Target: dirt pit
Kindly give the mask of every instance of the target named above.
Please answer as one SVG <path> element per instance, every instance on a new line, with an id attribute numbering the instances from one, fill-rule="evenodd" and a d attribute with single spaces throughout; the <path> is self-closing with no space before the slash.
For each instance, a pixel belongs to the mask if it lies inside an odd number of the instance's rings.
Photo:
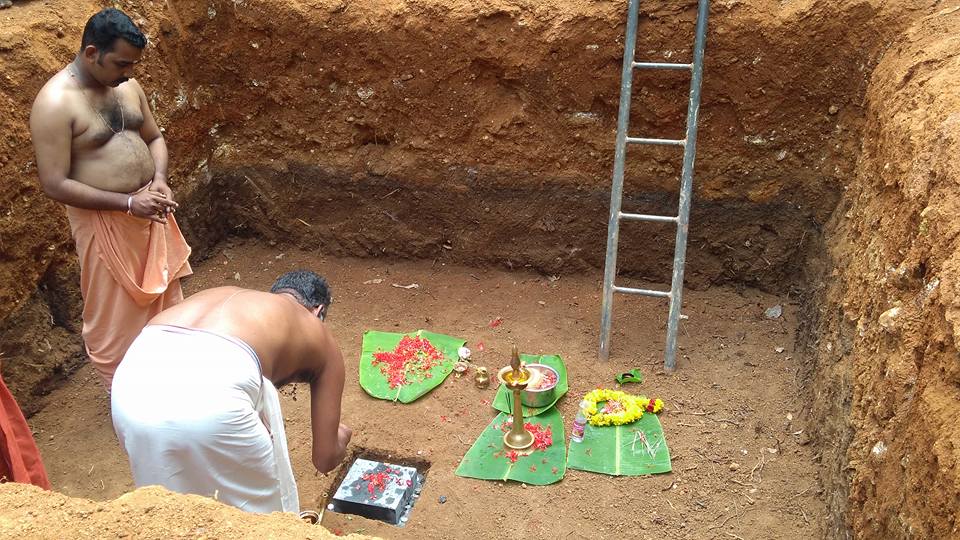
<path id="1" fill-rule="evenodd" d="M 348 365 L 342 420 L 354 429 L 352 447 L 385 455 L 404 455 L 430 463 L 429 478 L 405 528 L 326 511 L 321 523 L 336 534 L 358 533 L 389 538 L 495 538 L 512 529 L 517 538 L 657 538 L 794 538 L 823 536 L 827 514 L 816 477 L 818 450 L 807 440 L 799 383 L 800 363 L 794 351 L 798 306 L 792 301 L 748 289 L 719 288 L 686 291 L 677 373 L 667 376 L 661 370 L 667 305 L 652 299 L 617 296 L 615 300 L 611 361 L 601 364 L 596 361 L 601 283 L 599 273 L 557 278 L 532 273 L 474 269 L 442 262 L 401 262 L 326 258 L 314 253 L 281 250 L 252 242 L 226 244 L 185 283 L 187 294 L 222 284 L 264 289 L 283 271 L 308 267 L 328 276 L 335 296 L 328 321 L 339 340 Z M 674 474 L 643 477 L 609 477 L 570 469 L 560 483 L 541 487 L 459 478 L 453 472 L 473 441 L 496 414 L 490 406 L 496 389 L 477 390 L 471 378 L 451 378 L 412 405 L 370 399 L 358 385 L 357 363 L 364 330 L 409 331 L 423 328 L 460 337 L 473 349 L 473 363 L 493 369 L 508 364 L 510 345 L 517 344 L 524 353 L 561 354 L 570 372 L 570 392 L 558 404 L 569 426 L 579 397 L 599 385 L 614 387 L 614 374 L 639 366 L 647 379 L 640 385 L 627 385 L 626 390 L 662 398 L 667 403 L 661 419 L 673 459 Z M 111 427 L 108 397 L 89 365 L 46 399 L 44 409 L 30 419 L 56 492 L 105 502 L 133 489 L 129 468 Z M 310 464 L 309 389 L 295 384 L 281 391 L 291 455 L 304 509 L 323 509 L 341 471 L 320 476 Z M 782 303 L 783 317 L 769 321 L 763 311 Z M 527 517 L 516 525 L 516 505 Z M 418 283 L 416 290 L 394 287 Z M 223 507 L 224 517 L 235 510 Z"/>

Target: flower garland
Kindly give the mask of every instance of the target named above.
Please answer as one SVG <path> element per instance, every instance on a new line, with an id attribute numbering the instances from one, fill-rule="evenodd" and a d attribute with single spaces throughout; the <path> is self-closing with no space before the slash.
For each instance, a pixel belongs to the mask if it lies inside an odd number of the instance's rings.
<path id="1" fill-rule="evenodd" d="M 403 336 L 393 352 L 377 352 L 373 354 L 373 365 L 379 365 L 381 371 L 387 378 L 390 388 L 395 388 L 409 383 L 411 378 L 418 382 L 431 377 L 430 369 L 444 360 L 443 354 L 439 351 L 426 338 Z"/>
<path id="2" fill-rule="evenodd" d="M 663 409 L 663 402 L 659 399 L 652 400 L 642 396 L 637 396 L 618 391 L 598 388 L 586 394 L 584 399 L 588 404 L 583 413 L 588 417 L 589 423 L 594 426 L 623 425 L 632 423 L 640 419 L 645 412 L 658 413 Z M 605 402 L 603 408 L 598 408 L 600 402 Z"/>

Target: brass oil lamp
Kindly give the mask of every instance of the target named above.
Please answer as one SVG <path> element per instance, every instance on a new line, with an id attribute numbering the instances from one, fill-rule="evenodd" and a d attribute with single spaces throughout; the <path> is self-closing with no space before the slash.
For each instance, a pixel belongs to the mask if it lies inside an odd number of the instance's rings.
<path id="1" fill-rule="evenodd" d="M 520 361 L 518 350 L 514 345 L 512 352 L 511 365 L 503 367 L 498 373 L 498 377 L 501 383 L 505 385 L 508 390 L 513 392 L 513 420 L 511 430 L 504 435 L 504 443 L 506 447 L 515 450 L 523 450 L 529 448 L 534 442 L 534 435 L 525 428 L 522 408 L 521 393 L 528 385 L 534 382 L 536 374 L 527 369 Z"/>

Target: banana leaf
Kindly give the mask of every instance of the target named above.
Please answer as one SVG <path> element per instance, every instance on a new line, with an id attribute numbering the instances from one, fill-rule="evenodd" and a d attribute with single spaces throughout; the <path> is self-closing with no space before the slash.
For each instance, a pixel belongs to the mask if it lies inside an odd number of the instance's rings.
<path id="1" fill-rule="evenodd" d="M 554 399 L 548 404 L 542 407 L 533 407 L 523 406 L 523 417 L 536 416 L 549 409 L 568 391 L 568 381 L 567 372 L 562 358 L 557 355 L 534 355 L 520 354 L 521 361 L 527 364 L 540 363 L 552 367 L 558 371 L 558 381 L 554 393 Z M 512 414 L 513 402 L 513 395 L 504 385 L 500 385 L 491 406 L 495 409 L 508 414 Z"/>
<path id="2" fill-rule="evenodd" d="M 408 334 L 368 331 L 363 334 L 361 355 L 359 363 L 359 378 L 361 387 L 370 395 L 376 398 L 407 403 L 414 401 L 442 383 L 451 372 L 458 358 L 457 349 L 465 344 L 465 340 L 421 330 Z M 374 353 L 393 351 L 404 336 L 426 338 L 443 356 L 443 360 L 434 365 L 427 373 L 430 377 L 417 378 L 392 389 L 387 378 L 378 365 L 373 365 Z"/>
<path id="3" fill-rule="evenodd" d="M 502 426 L 509 419 L 506 414 L 500 413 L 483 431 L 461 461 L 455 472 L 457 476 L 500 481 L 512 480 L 533 485 L 546 485 L 554 483 L 562 479 L 566 471 L 565 441 L 562 416 L 554 407 L 534 418 L 527 419 L 526 423 L 537 424 L 543 429 L 550 428 L 553 444 L 543 450 L 533 450 L 528 456 L 521 453 L 512 454 L 504 447 L 503 438 L 505 432 Z"/>
<path id="4" fill-rule="evenodd" d="M 672 471 L 670 455 L 659 419 L 655 414 L 648 413 L 634 423 L 621 426 L 610 426 L 596 427 L 588 424 L 585 428 L 583 442 L 571 442 L 568 455 L 568 464 L 570 468 L 618 476 L 635 476 L 664 473 Z"/>

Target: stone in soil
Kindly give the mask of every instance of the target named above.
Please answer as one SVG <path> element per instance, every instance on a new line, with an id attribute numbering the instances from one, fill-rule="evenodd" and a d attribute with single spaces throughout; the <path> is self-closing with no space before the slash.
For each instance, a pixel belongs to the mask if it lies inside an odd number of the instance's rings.
<path id="1" fill-rule="evenodd" d="M 413 502 L 414 495 L 420 484 L 416 468 L 358 458 L 352 465 L 333 497 L 333 510 L 337 512 L 353 514 L 394 524 L 399 524 L 405 512 Z"/>

